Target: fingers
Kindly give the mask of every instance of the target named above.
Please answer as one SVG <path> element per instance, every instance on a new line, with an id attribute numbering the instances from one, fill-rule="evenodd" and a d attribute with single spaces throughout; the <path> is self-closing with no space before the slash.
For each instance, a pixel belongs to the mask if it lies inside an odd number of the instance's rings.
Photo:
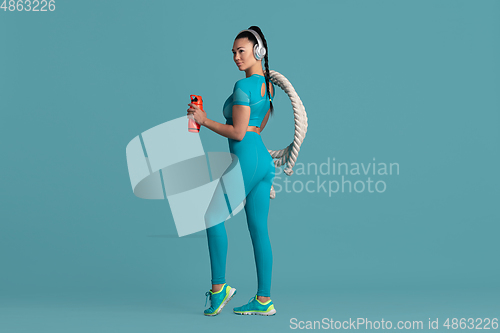
<path id="1" fill-rule="evenodd" d="M 188 116 L 193 115 L 194 115 L 196 111 L 200 110 L 197 106 L 191 103 L 188 104 L 190 107 L 187 111 Z"/>
<path id="2" fill-rule="evenodd" d="M 197 110 L 202 110 L 195 104 L 190 104 L 192 103 L 188 104 L 190 107 L 190 109 Z"/>
<path id="3" fill-rule="evenodd" d="M 192 115 L 196 114 L 197 111 L 202 111 L 198 106 L 191 103 L 189 103 L 190 108 L 188 109 L 187 110 L 188 117 L 190 115 Z"/>

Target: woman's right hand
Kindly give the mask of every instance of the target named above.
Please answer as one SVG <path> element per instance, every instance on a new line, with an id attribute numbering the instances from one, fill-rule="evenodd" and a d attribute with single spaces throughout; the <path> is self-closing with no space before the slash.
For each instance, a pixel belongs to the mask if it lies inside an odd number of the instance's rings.
<path id="1" fill-rule="evenodd" d="M 195 120 L 198 124 L 203 125 L 204 125 L 207 119 L 206 112 L 198 107 L 196 104 L 191 103 L 187 105 L 191 106 L 188 110 L 188 118 Z"/>

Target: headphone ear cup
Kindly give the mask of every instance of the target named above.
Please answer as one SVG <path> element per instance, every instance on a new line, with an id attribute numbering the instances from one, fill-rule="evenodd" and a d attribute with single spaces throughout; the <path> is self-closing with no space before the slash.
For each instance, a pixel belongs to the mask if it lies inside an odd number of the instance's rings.
<path id="1" fill-rule="evenodd" d="M 259 55 L 259 49 L 258 44 L 257 42 L 254 46 L 253 52 L 254 54 L 254 56 L 256 60 L 260 60 Z"/>
<path id="2" fill-rule="evenodd" d="M 264 57 L 266 53 L 266 49 L 263 47 L 259 47 L 258 43 L 257 45 L 256 43 L 254 46 L 254 55 L 257 61 L 258 60 L 262 60 Z"/>

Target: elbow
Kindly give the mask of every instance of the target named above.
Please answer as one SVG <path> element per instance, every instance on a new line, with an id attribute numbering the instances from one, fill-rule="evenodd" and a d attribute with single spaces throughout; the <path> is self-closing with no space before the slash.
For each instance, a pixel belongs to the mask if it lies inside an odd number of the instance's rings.
<path id="1" fill-rule="evenodd" d="M 242 141 L 245 136 L 246 132 L 246 131 L 244 132 L 240 132 L 236 133 L 234 140 L 238 141 Z"/>

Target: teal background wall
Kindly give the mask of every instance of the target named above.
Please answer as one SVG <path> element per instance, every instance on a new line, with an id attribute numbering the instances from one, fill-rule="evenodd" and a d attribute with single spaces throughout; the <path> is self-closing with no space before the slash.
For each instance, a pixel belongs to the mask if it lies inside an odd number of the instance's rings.
<path id="1" fill-rule="evenodd" d="M 499 201 L 500 49 L 500 3 L 496 1 L 211 1 L 57 1 L 54 12 L 0 12 L 0 88 L 2 181 L 0 227 L 0 330 L 6 332 L 136 332 L 253 331 L 257 326 L 268 332 L 290 331 L 292 317 L 305 322 L 330 318 L 337 320 L 362 317 L 372 320 L 423 320 L 439 318 L 439 332 L 446 318 L 494 318 L 499 316 Z M 373 176 L 372 180 L 386 182 L 384 193 L 281 191 L 271 203 L 268 224 L 274 257 L 272 295 L 278 314 L 272 318 L 234 316 L 231 309 L 247 302 L 257 289 L 253 251 L 243 212 L 226 222 L 229 241 L 227 280 L 239 293 L 216 319 L 203 317 L 204 293 L 210 289 L 210 270 L 207 243 L 203 233 L 178 239 L 167 200 L 143 200 L 132 195 L 124 148 L 136 135 L 159 124 L 185 115 L 190 94 L 202 94 L 208 117 L 223 123 L 222 106 L 237 80 L 244 77 L 232 60 L 231 46 L 237 33 L 255 24 L 261 27 L 269 44 L 269 67 L 288 77 L 306 107 L 309 124 L 293 176 L 277 175 L 276 183 L 318 181 L 342 181 L 338 175 L 298 174 L 299 164 L 332 162 L 357 163 L 399 163 L 399 174 Z M 261 135 L 268 149 L 282 149 L 293 140 L 293 116 L 290 102 L 284 91 L 277 90 L 274 115 Z M 200 135 L 206 151 L 228 151 L 227 139 L 203 127 Z M 345 175 L 351 181 L 366 181 L 366 175 Z"/>

